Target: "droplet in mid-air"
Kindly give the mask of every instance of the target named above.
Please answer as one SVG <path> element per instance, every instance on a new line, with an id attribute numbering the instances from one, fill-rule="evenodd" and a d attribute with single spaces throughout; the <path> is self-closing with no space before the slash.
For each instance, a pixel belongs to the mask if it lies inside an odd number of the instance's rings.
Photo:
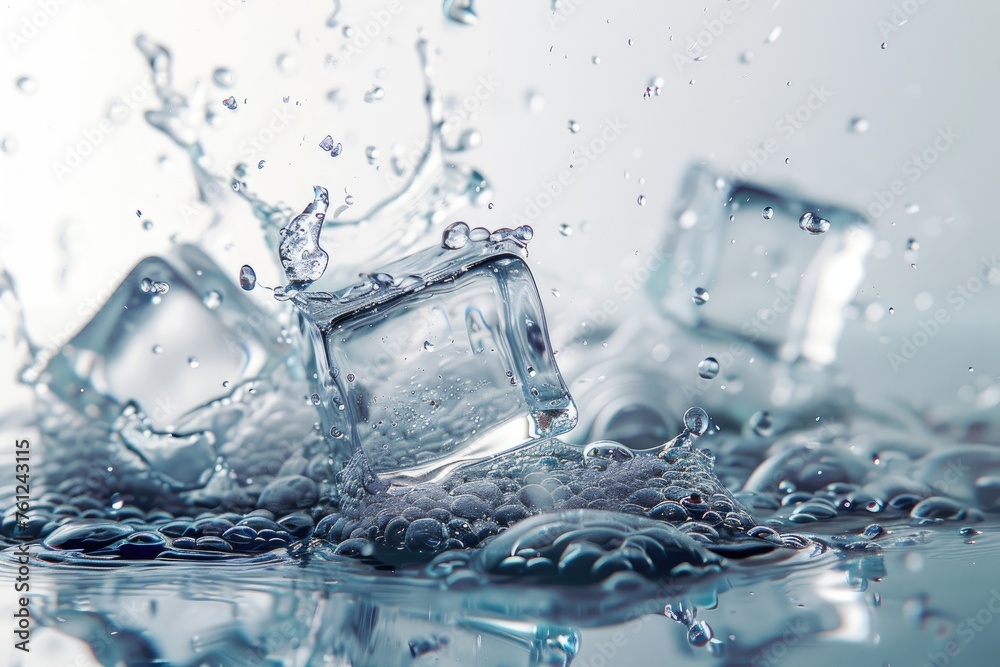
<path id="1" fill-rule="evenodd" d="M 768 206 L 763 209 L 762 214 L 763 219 L 768 220 L 773 219 L 774 211 L 772 207 Z"/>
<path id="2" fill-rule="evenodd" d="M 230 96 L 229 98 L 222 100 L 225 107 L 231 110 L 235 110 L 237 108 L 237 104 L 236 100 L 234 96 Z"/>
<path id="3" fill-rule="evenodd" d="M 571 225 L 564 223 L 560 225 L 559 230 L 560 234 L 567 237 L 571 235 L 573 231 Z"/>
<path id="4" fill-rule="evenodd" d="M 756 435 L 762 437 L 769 437 L 773 432 L 773 425 L 768 411 L 759 411 L 750 417 L 750 425 Z"/>
<path id="5" fill-rule="evenodd" d="M 720 370 L 720 365 L 714 357 L 707 357 L 698 363 L 698 373 L 701 378 L 708 379 L 712 379 L 716 377 Z"/>
<path id="6" fill-rule="evenodd" d="M 239 283 L 241 288 L 246 291 L 250 291 L 253 290 L 256 284 L 256 275 L 254 269 L 248 265 L 243 265 L 240 270 L 239 277 Z"/>
<path id="7" fill-rule="evenodd" d="M 216 290 L 210 290 L 203 295 L 203 302 L 206 307 L 213 310 L 218 308 L 222 302 L 222 294 Z"/>
<path id="8" fill-rule="evenodd" d="M 219 87 L 226 88 L 230 88 L 234 86 L 236 82 L 236 75 L 229 69 L 220 67 L 215 70 L 213 74 L 213 80 Z"/>
<path id="9" fill-rule="evenodd" d="M 429 352 L 434 351 L 435 347 L 433 343 L 429 341 L 424 341 L 423 346 L 424 350 Z"/>
<path id="10" fill-rule="evenodd" d="M 580 128 L 580 124 L 574 120 L 570 120 L 568 123 L 568 129 L 574 134 L 579 132 Z"/>
<path id="11" fill-rule="evenodd" d="M 194 356 L 190 356 L 187 360 L 188 365 L 192 368 L 198 368 L 200 364 L 198 358 Z"/>
<path id="12" fill-rule="evenodd" d="M 710 298 L 709 292 L 703 288 L 699 287 L 694 289 L 694 293 L 692 297 L 693 302 L 697 305 L 701 306 L 708 302 Z"/>
<path id="13" fill-rule="evenodd" d="M 799 218 L 799 227 L 810 234 L 817 235 L 827 232 L 830 228 L 830 222 L 827 220 L 811 212 L 806 212 Z"/>
<path id="14" fill-rule="evenodd" d="M 646 199 L 645 195 L 639 195 L 637 199 L 637 204 L 640 206 L 644 206 L 646 203 Z"/>
<path id="15" fill-rule="evenodd" d="M 259 170 L 264 168 L 265 164 L 266 164 L 265 160 L 260 160 L 257 166 Z"/>
<path id="16" fill-rule="evenodd" d="M 860 117 L 855 117 L 850 120 L 849 127 L 850 131 L 854 133 L 859 134 L 867 132 L 870 127 L 870 123 L 867 119 Z"/>
<path id="17" fill-rule="evenodd" d="M 918 241 L 914 238 L 909 238 L 906 245 L 906 249 L 909 251 L 917 251 L 920 246 Z"/>

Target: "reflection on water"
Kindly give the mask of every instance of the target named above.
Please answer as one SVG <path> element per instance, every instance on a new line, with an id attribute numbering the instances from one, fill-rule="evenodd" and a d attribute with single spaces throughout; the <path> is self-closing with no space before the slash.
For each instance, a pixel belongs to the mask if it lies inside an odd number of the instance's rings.
<path id="1" fill-rule="evenodd" d="M 12 488 L 4 488 L 2 579 L 15 580 L 24 550 L 30 552 L 34 638 L 32 664 L 173 665 L 609 665 L 644 652 L 676 663 L 783 664 L 821 652 L 825 662 L 864 658 L 907 665 L 990 654 L 988 627 L 1000 600 L 984 566 L 981 600 L 960 599 L 945 583 L 952 572 L 996 557 L 996 528 L 984 512 L 996 509 L 1000 456 L 958 418 L 936 430 L 911 411 L 891 405 L 859 405 L 834 366 L 844 313 L 859 285 L 873 233 L 858 213 L 752 183 L 730 183 L 701 166 L 690 170 L 642 299 L 573 340 L 556 360 L 527 258 L 532 229 L 496 230 L 444 224 L 453 210 L 480 199 L 487 185 L 477 169 L 450 161 L 464 146 L 447 147 L 426 39 L 417 43 L 430 121 L 426 148 L 394 194 L 357 219 L 329 209 L 328 191 L 320 186 L 300 217 L 253 194 L 243 165 L 229 175 L 210 172 L 202 143 L 200 101 L 173 88 L 169 49 L 139 37 L 161 104 L 146 119 L 188 154 L 204 201 L 217 213 L 201 247 L 186 243 L 137 265 L 89 324 L 59 351 L 41 351 L 18 324 L 12 343 L 31 358 L 23 377 L 36 398 L 34 489 L 30 521 L 20 520 Z M 226 277 L 212 256 L 212 234 L 232 223 L 223 212 L 234 197 L 252 209 L 290 284 L 259 286 L 250 268 Z M 735 232 L 754 234 L 764 251 L 741 263 L 726 241 Z M 469 26 L 477 19 L 471 3 L 445 2 L 448 19 Z M 14 281 L 5 271 L 0 286 L 11 319 L 21 322 Z M 361 239 L 369 241 L 356 256 L 340 260 L 326 250 Z M 277 302 L 260 308 L 244 292 L 271 289 Z M 592 352 L 587 339 L 608 341 Z"/>

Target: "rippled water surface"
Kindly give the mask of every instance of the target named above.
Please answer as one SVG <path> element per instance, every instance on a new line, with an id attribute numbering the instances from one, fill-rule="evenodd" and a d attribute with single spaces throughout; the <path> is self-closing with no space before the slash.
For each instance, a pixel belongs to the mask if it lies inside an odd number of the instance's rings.
<path id="1" fill-rule="evenodd" d="M 957 34 L 964 11 L 880 3 L 805 10 L 732 1 L 689 10 L 564 1 L 504 9 L 463 2 L 271 9 L 237 1 L 174 9 L 39 5 L 38 13 L 5 10 L 16 71 L 10 122 L 0 119 L 4 182 L 18 184 L 0 241 L 8 461 L 0 464 L 0 609 L 3 664 L 142 666 L 470 665 L 779 664 L 988 665 L 997 648 L 1000 548 L 1000 359 L 993 344 L 1000 280 L 996 232 L 983 230 L 964 141 L 985 123 L 954 106 L 961 93 L 934 77 L 963 60 L 928 64 L 921 49 L 936 22 Z M 72 34 L 93 61 L 61 58 L 77 88 L 47 58 Z M 821 25 L 840 53 L 844 64 L 826 66 L 811 42 Z M 78 125 L 79 133 L 44 135 L 41 118 L 57 113 Z M 917 106 L 911 128 L 871 105 L 877 90 L 898 116 Z M 112 25 L 105 44 L 87 25 Z"/>

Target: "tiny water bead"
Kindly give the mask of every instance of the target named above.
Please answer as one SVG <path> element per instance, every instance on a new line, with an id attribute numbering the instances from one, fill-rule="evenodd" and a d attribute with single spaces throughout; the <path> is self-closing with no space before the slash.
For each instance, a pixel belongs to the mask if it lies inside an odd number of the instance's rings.
<path id="1" fill-rule="evenodd" d="M 430 352 L 434 351 L 435 347 L 433 343 L 430 341 L 424 341 L 423 345 L 423 349 L 426 351 Z"/>
<path id="2" fill-rule="evenodd" d="M 720 370 L 720 365 L 714 357 L 707 357 L 698 363 L 698 373 L 701 378 L 708 379 L 712 379 L 716 377 Z"/>
<path id="3" fill-rule="evenodd" d="M 914 238 L 909 238 L 906 244 L 906 250 L 911 251 L 917 251 L 920 246 L 919 242 Z"/>
<path id="4" fill-rule="evenodd" d="M 319 144 L 320 148 L 330 153 L 331 157 L 336 157 L 340 155 L 343 149 L 342 143 L 335 143 L 331 135 L 327 135 Z"/>
<path id="5" fill-rule="evenodd" d="M 237 108 L 237 104 L 236 100 L 234 96 L 230 96 L 230 97 L 223 100 L 223 105 L 227 108 L 231 110 L 235 110 Z"/>
<path id="6" fill-rule="evenodd" d="M 216 309 L 222 304 L 222 294 L 216 290 L 210 290 L 203 295 L 203 302 L 206 307 L 212 310 Z"/>
<path id="7" fill-rule="evenodd" d="M 710 298 L 709 292 L 703 288 L 699 287 L 694 289 L 694 293 L 692 297 L 692 301 L 697 305 L 701 306 L 708 302 Z"/>
<path id="8" fill-rule="evenodd" d="M 767 411 L 760 411 L 751 416 L 749 423 L 754 433 L 760 437 L 769 437 L 773 432 L 773 423 Z"/>
<path id="9" fill-rule="evenodd" d="M 199 367 L 200 363 L 196 356 L 189 356 L 187 360 L 188 366 L 194 369 Z"/>
<path id="10" fill-rule="evenodd" d="M 637 199 L 637 204 L 640 206 L 644 206 L 646 203 L 646 199 L 645 195 L 639 195 Z"/>
<path id="11" fill-rule="evenodd" d="M 375 86 L 364 94 L 364 101 L 367 103 L 372 103 L 384 99 L 385 95 L 384 89 L 379 86 Z"/>
<path id="12" fill-rule="evenodd" d="M 257 278 L 254 269 L 248 265 L 243 265 L 240 270 L 239 277 L 239 283 L 241 288 L 246 291 L 250 291 L 254 289 Z"/>
<path id="13" fill-rule="evenodd" d="M 570 120 L 568 123 L 568 128 L 572 134 L 578 133 L 580 129 L 580 124 L 574 120 Z"/>
<path id="14" fill-rule="evenodd" d="M 807 232 L 812 235 L 819 235 L 827 232 L 830 228 L 830 222 L 827 220 L 811 212 L 806 212 L 799 218 L 799 228 Z"/>
<path id="15" fill-rule="evenodd" d="M 216 85 L 223 88 L 230 88 L 234 86 L 236 82 L 236 76 L 230 69 L 219 67 L 213 73 L 213 79 Z"/>
<path id="16" fill-rule="evenodd" d="M 762 214 L 763 219 L 768 220 L 772 219 L 774 214 L 773 207 L 768 206 L 763 209 Z"/>
<path id="17" fill-rule="evenodd" d="M 870 127 L 870 123 L 867 119 L 860 117 L 855 117 L 850 120 L 849 127 L 850 131 L 856 134 L 861 134 L 867 132 Z"/>
<path id="18" fill-rule="evenodd" d="M 257 167 L 259 170 L 264 168 L 265 164 L 265 160 L 260 160 L 258 163 Z"/>
<path id="19" fill-rule="evenodd" d="M 559 226 L 559 231 L 562 236 L 567 237 L 572 235 L 573 231 L 572 227 L 568 224 L 564 223 Z"/>

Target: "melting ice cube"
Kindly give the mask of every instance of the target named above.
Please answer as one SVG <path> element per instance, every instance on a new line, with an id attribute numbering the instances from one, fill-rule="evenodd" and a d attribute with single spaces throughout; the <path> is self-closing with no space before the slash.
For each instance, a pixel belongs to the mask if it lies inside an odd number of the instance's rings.
<path id="1" fill-rule="evenodd" d="M 535 437 L 555 436 L 571 429 L 576 423 L 576 409 L 554 361 L 537 289 L 525 261 L 524 245 L 531 234 L 525 229 L 488 232 L 483 229 L 471 230 L 467 244 L 446 243 L 391 264 L 361 283 L 335 293 L 306 293 L 295 298 L 306 314 L 303 325 L 314 342 L 326 427 L 335 440 L 350 442 L 341 456 L 361 452 L 371 470 L 384 481 L 404 483 L 438 478 L 460 464 L 472 462 L 521 446 Z M 445 240 L 455 235 L 453 229 L 445 232 Z"/>

